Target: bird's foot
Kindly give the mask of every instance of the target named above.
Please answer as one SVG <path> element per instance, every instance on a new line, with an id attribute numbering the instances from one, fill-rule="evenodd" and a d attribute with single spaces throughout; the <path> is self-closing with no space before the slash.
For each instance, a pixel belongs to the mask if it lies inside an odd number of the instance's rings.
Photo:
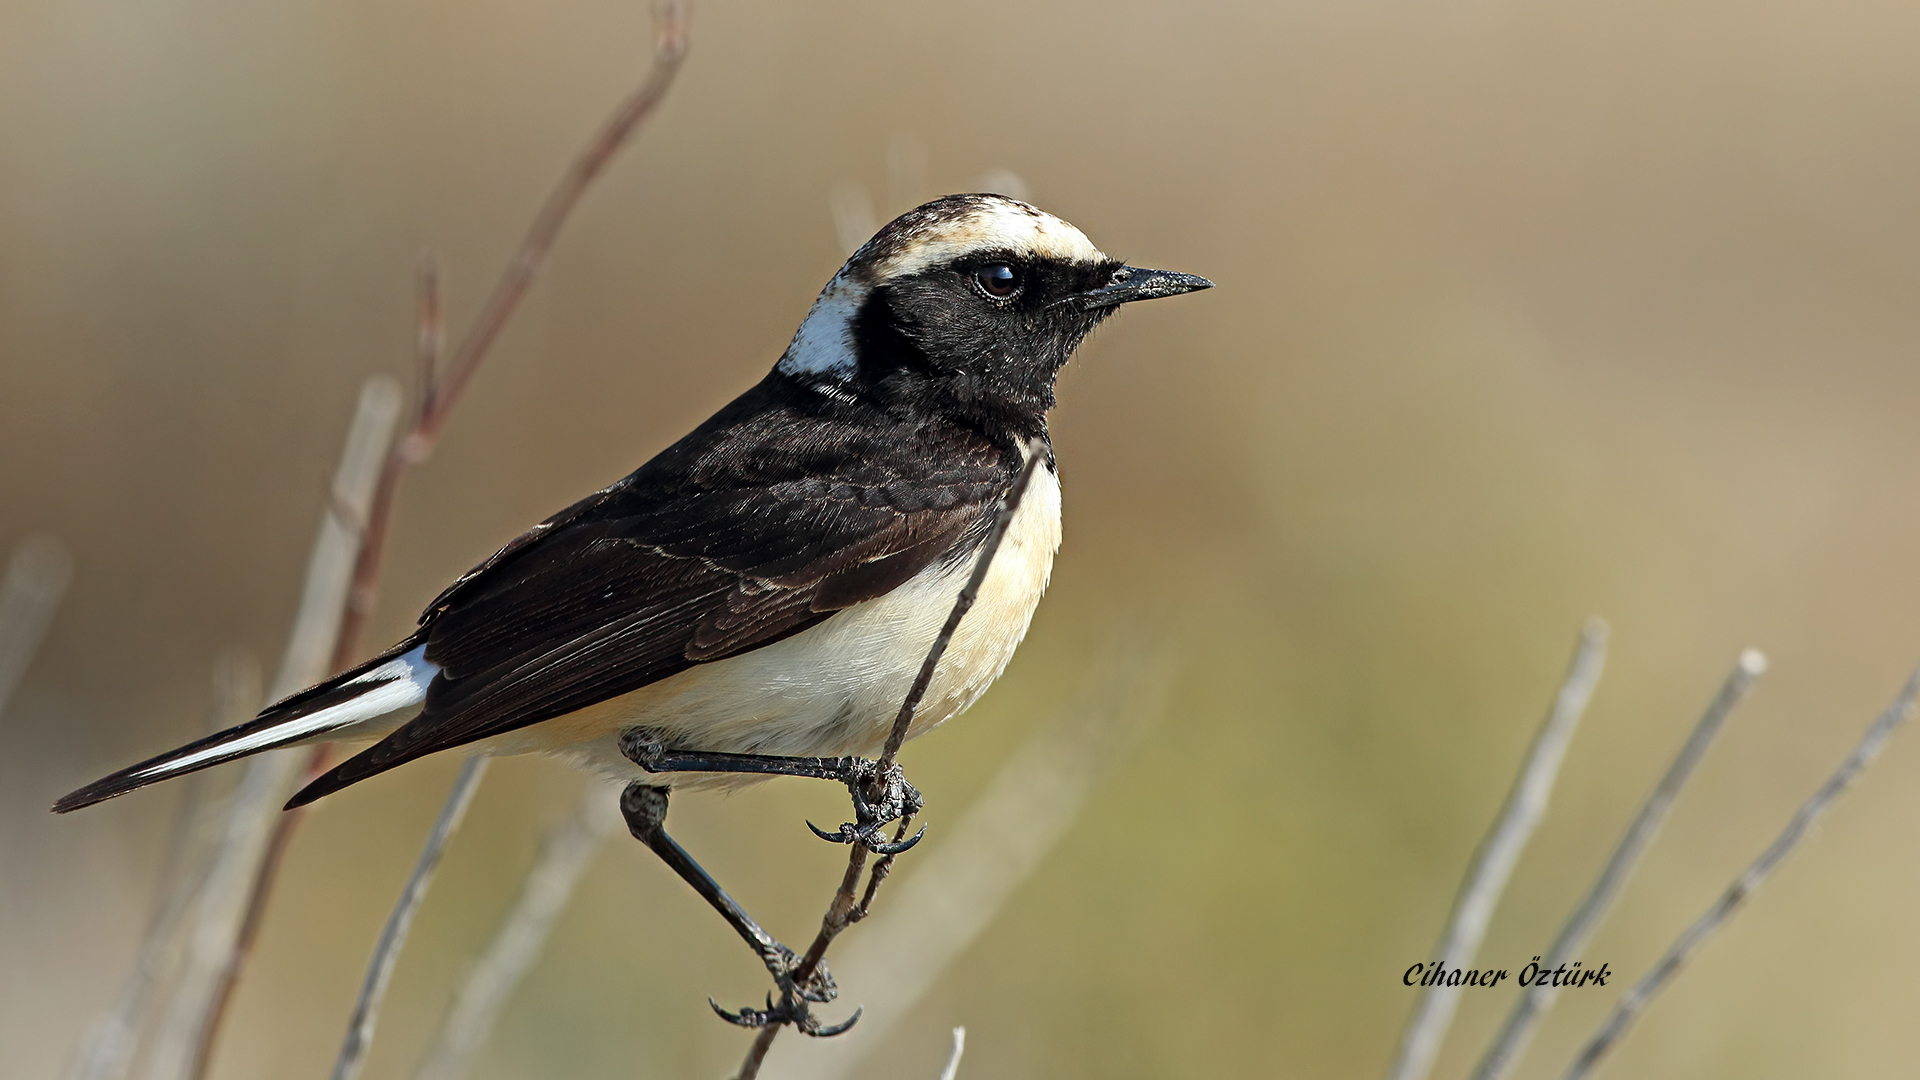
<path id="1" fill-rule="evenodd" d="M 648 729 L 634 728 L 621 733 L 618 744 L 623 755 L 649 773 L 662 771 L 659 766 L 668 751 L 664 739 L 657 733 Z"/>
<path id="2" fill-rule="evenodd" d="M 855 821 L 841 825 L 837 831 L 827 831 L 808 823 L 815 834 L 834 843 L 861 844 L 881 856 L 900 854 L 916 844 L 922 834 L 887 842 L 880 832 L 889 823 L 917 814 L 924 806 L 922 795 L 905 779 L 902 768 L 895 763 L 882 770 L 876 761 L 854 757 L 799 757 L 671 749 L 659 733 L 638 727 L 622 732 L 619 743 L 622 754 L 648 773 L 701 772 L 797 776 L 840 781 L 848 787 L 854 805 Z"/>
<path id="3" fill-rule="evenodd" d="M 809 1003 L 826 1003 L 837 997 L 837 988 L 824 962 L 817 963 L 805 980 L 796 980 L 794 976 L 801 962 L 790 950 L 776 942 L 762 950 L 762 958 L 779 988 L 780 997 L 777 1004 L 772 993 L 767 994 L 765 1008 L 744 1007 L 736 1011 L 725 1010 L 710 998 L 708 1002 L 718 1016 L 737 1026 L 759 1028 L 771 1025 L 790 1024 L 803 1033 L 815 1037 L 829 1037 L 840 1034 L 851 1028 L 860 1018 L 862 1010 L 857 1009 L 847 1020 L 835 1025 L 823 1025 L 812 1015 Z"/>
<path id="4" fill-rule="evenodd" d="M 822 839 L 843 844 L 863 844 L 878 855 L 889 856 L 904 852 L 919 842 L 925 831 L 925 825 L 913 837 L 891 842 L 882 838 L 882 831 L 887 824 L 917 814 L 924 806 L 923 796 L 905 779 L 902 767 L 895 763 L 882 772 L 877 762 L 865 759 L 847 758 L 845 778 L 853 804 L 856 821 L 842 824 L 837 831 L 829 832 L 807 822 L 809 828 Z"/>
<path id="5" fill-rule="evenodd" d="M 837 996 L 837 986 L 824 961 L 818 962 L 804 981 L 795 982 L 794 975 L 801 965 L 800 958 L 788 948 L 776 941 L 761 949 L 761 959 L 784 995 L 796 996 L 804 1000 L 821 1003 L 830 1002 Z"/>
<path id="6" fill-rule="evenodd" d="M 844 1021 L 833 1025 L 822 1025 L 802 1000 L 789 998 L 775 1003 L 769 993 L 765 1008 L 745 1007 L 733 1012 L 720 1006 L 710 998 L 709 1005 L 718 1016 L 732 1024 L 748 1028 L 759 1028 L 791 1023 L 798 1031 L 811 1037 L 824 1038 L 840 1035 L 852 1028 L 862 1016 L 864 1009 L 858 1009 Z"/>

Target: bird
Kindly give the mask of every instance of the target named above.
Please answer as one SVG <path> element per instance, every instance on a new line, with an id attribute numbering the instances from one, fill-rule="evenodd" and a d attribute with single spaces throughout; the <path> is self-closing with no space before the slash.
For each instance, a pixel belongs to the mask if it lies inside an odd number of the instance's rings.
<path id="1" fill-rule="evenodd" d="M 661 827 L 672 789 L 742 786 L 780 772 L 848 781 L 861 822 L 840 838 L 880 845 L 873 826 L 919 804 L 900 776 L 877 777 L 877 806 L 860 797 L 901 704 L 1006 504 L 1003 538 L 914 715 L 908 736 L 918 736 L 967 709 L 1002 672 L 1030 625 L 1061 541 L 1060 486 L 1048 425 L 1058 375 L 1084 339 L 1123 304 L 1212 288 L 1198 276 L 1131 266 L 1102 252 L 1074 225 L 1020 200 L 984 193 L 943 196 L 900 215 L 852 254 L 819 295 L 767 375 L 639 469 L 529 528 L 439 593 L 407 637 L 353 669 L 266 707 L 256 718 L 118 771 L 57 800 L 53 811 L 66 814 L 154 783 L 278 747 L 327 741 L 372 743 L 307 784 L 286 804 L 290 810 L 433 752 L 548 753 L 627 782 L 620 801 L 630 829 L 719 910 L 780 982 L 794 969 L 794 955 L 752 920 Z M 786 997 L 827 1001 L 834 991 L 823 967 L 808 987 L 779 982 Z"/>

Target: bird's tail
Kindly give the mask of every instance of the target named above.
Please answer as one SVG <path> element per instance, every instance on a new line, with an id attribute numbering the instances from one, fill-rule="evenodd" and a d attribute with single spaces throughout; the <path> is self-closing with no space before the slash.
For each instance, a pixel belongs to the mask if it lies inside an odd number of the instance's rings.
<path id="1" fill-rule="evenodd" d="M 263 751 L 308 741 L 381 735 L 417 710 L 439 668 L 424 658 L 425 646 L 415 638 L 350 671 L 268 707 L 256 718 L 114 773 L 60 798 L 52 808 L 57 814 L 74 811 L 150 784 Z"/>

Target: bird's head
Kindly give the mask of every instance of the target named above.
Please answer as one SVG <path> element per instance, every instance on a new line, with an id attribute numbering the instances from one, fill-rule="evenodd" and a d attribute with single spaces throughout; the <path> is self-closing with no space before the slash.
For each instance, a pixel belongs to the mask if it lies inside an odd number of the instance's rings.
<path id="1" fill-rule="evenodd" d="M 1075 226 L 1020 201 L 991 193 L 946 196 L 903 214 L 865 243 L 825 287 L 776 369 L 816 393 L 848 401 L 865 399 L 888 406 L 956 410 L 1025 436 L 1041 433 L 1058 372 L 1088 333 L 1122 303 L 1209 288 L 1211 283 L 1197 276 L 1131 267 L 1103 254 Z"/>

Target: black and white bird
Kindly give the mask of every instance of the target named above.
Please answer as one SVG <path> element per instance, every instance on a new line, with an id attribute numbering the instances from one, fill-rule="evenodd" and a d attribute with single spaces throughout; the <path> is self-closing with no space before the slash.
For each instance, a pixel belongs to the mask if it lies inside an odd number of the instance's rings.
<path id="1" fill-rule="evenodd" d="M 449 586 L 425 611 L 414 634 L 353 670 L 270 706 L 255 719 L 117 772 L 58 800 L 55 811 L 72 811 L 162 780 L 276 747 L 327 740 L 377 741 L 304 787 L 288 805 L 299 806 L 426 754 L 457 748 L 493 754 L 548 752 L 632 781 L 623 803 L 632 828 L 725 914 L 779 977 L 792 955 L 757 928 L 659 828 L 670 786 L 739 784 L 780 769 L 778 760 L 873 756 L 976 559 L 996 508 L 1034 452 L 1042 455 L 972 606 L 937 669 L 910 731 L 917 736 L 966 709 L 1001 672 L 1028 628 L 1060 542 L 1060 491 L 1046 427 L 1057 375 L 1086 335 L 1121 304 L 1208 288 L 1202 277 L 1130 267 L 1101 253 L 1075 226 L 1010 197 L 950 195 L 902 214 L 861 247 L 829 282 L 767 377 L 636 471 L 535 526 Z M 746 772 L 704 767 L 738 754 L 775 763 Z"/>

